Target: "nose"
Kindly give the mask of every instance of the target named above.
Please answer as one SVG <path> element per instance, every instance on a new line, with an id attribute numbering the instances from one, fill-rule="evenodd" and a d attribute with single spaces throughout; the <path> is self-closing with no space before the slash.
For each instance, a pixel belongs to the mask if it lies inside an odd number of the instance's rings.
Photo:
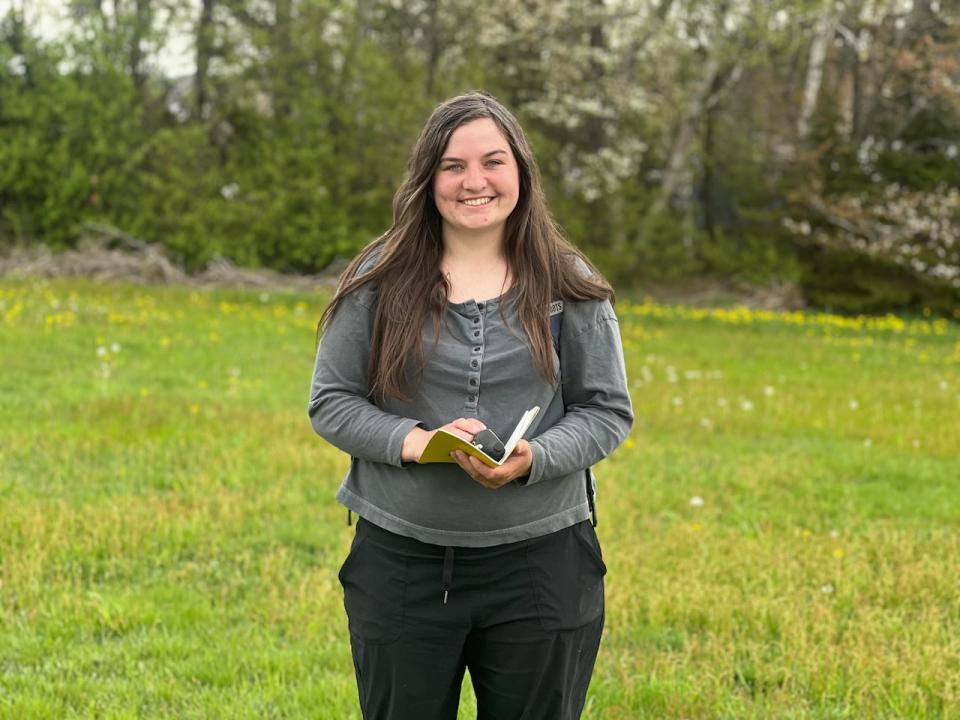
<path id="1" fill-rule="evenodd" d="M 463 188 L 468 191 L 477 190 L 484 188 L 486 184 L 485 177 L 481 167 L 470 165 L 465 169 L 462 181 Z"/>

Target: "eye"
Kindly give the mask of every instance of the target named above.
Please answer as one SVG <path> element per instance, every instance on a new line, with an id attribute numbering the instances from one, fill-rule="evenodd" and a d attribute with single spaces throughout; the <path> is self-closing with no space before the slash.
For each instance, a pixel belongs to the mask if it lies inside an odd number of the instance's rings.
<path id="1" fill-rule="evenodd" d="M 462 164 L 458 163 L 452 163 L 441 168 L 445 171 L 458 170 L 462 169 Z"/>
<path id="2" fill-rule="evenodd" d="M 486 164 L 489 166 L 504 165 L 503 161 L 494 159 L 490 159 L 492 160 L 488 160 Z"/>

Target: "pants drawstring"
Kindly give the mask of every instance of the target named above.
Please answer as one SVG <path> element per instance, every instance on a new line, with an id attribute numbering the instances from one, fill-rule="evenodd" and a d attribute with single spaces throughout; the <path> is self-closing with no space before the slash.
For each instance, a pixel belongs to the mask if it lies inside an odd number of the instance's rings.
<path id="1" fill-rule="evenodd" d="M 454 556 L 454 548 L 448 545 L 445 549 L 444 556 L 442 578 L 443 604 L 447 604 L 448 594 L 452 583 Z"/>

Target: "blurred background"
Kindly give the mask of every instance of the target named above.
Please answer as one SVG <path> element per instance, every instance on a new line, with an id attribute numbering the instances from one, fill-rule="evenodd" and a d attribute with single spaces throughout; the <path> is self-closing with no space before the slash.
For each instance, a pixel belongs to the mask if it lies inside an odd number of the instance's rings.
<path id="1" fill-rule="evenodd" d="M 956 316 L 960 305 L 960 9 L 953 0 L 537 0 L 491 3 L 443 0 L 0 0 L 0 252 L 39 245 L 61 251 L 98 232 L 162 245 L 181 266 L 195 272 L 217 259 L 290 273 L 317 273 L 352 255 L 389 226 L 392 194 L 403 177 L 408 150 L 431 109 L 442 99 L 471 88 L 492 92 L 516 112 L 532 138 L 556 218 L 620 288 L 726 286 L 772 288 L 780 305 L 819 307 L 838 312 L 920 311 Z"/>
<path id="2" fill-rule="evenodd" d="M 314 435 L 305 412 L 318 320 L 343 261 L 385 230 L 410 147 L 433 106 L 453 94 L 476 88 L 494 93 L 518 114 L 536 149 L 555 217 L 616 285 L 618 319 L 637 422 L 622 447 L 598 467 L 600 526 L 607 564 L 608 620 L 584 720 L 960 718 L 960 502 L 960 2 L 956 0 L 512 0 L 0 0 L 0 704 L 0 720 L 358 718 L 360 714 L 337 573 L 353 537 L 333 494 L 349 458 Z M 460 718 L 476 718 L 471 685 L 465 682 Z"/>

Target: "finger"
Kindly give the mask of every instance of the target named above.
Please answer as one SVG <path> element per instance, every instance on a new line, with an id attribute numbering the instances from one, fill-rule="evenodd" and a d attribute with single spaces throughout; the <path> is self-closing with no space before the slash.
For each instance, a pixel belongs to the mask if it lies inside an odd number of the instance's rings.
<path id="1" fill-rule="evenodd" d="M 487 478 L 491 469 L 486 465 L 475 457 L 467 454 L 465 454 L 466 460 L 470 465 L 473 473 L 482 477 Z"/>
<path id="2" fill-rule="evenodd" d="M 485 424 L 475 418 L 459 418 L 450 423 L 450 425 L 473 435 L 478 433 L 486 428 Z"/>
<path id="3" fill-rule="evenodd" d="M 460 468 L 473 478 L 476 479 L 474 469 L 469 460 L 471 459 L 469 455 L 459 450 L 451 452 L 451 455 Z"/>
<path id="4" fill-rule="evenodd" d="M 447 432 L 463 439 L 468 442 L 472 442 L 475 434 L 457 427 L 451 423 L 442 428 Z"/>
<path id="5" fill-rule="evenodd" d="M 476 482 L 486 488 L 493 489 L 500 487 L 498 483 L 491 481 L 489 475 L 491 469 L 472 456 L 457 450 L 455 454 L 459 455 L 458 462 L 463 470 Z"/>
<path id="6" fill-rule="evenodd" d="M 521 439 L 514 448 L 509 458 L 513 458 L 530 454 L 532 453 L 529 443 L 525 440 Z"/>
<path id="7" fill-rule="evenodd" d="M 484 486 L 490 488 L 498 488 L 507 483 L 511 477 L 509 468 L 504 465 L 492 468 L 482 463 L 472 456 L 468 456 L 468 460 L 471 464 L 473 477 Z"/>

